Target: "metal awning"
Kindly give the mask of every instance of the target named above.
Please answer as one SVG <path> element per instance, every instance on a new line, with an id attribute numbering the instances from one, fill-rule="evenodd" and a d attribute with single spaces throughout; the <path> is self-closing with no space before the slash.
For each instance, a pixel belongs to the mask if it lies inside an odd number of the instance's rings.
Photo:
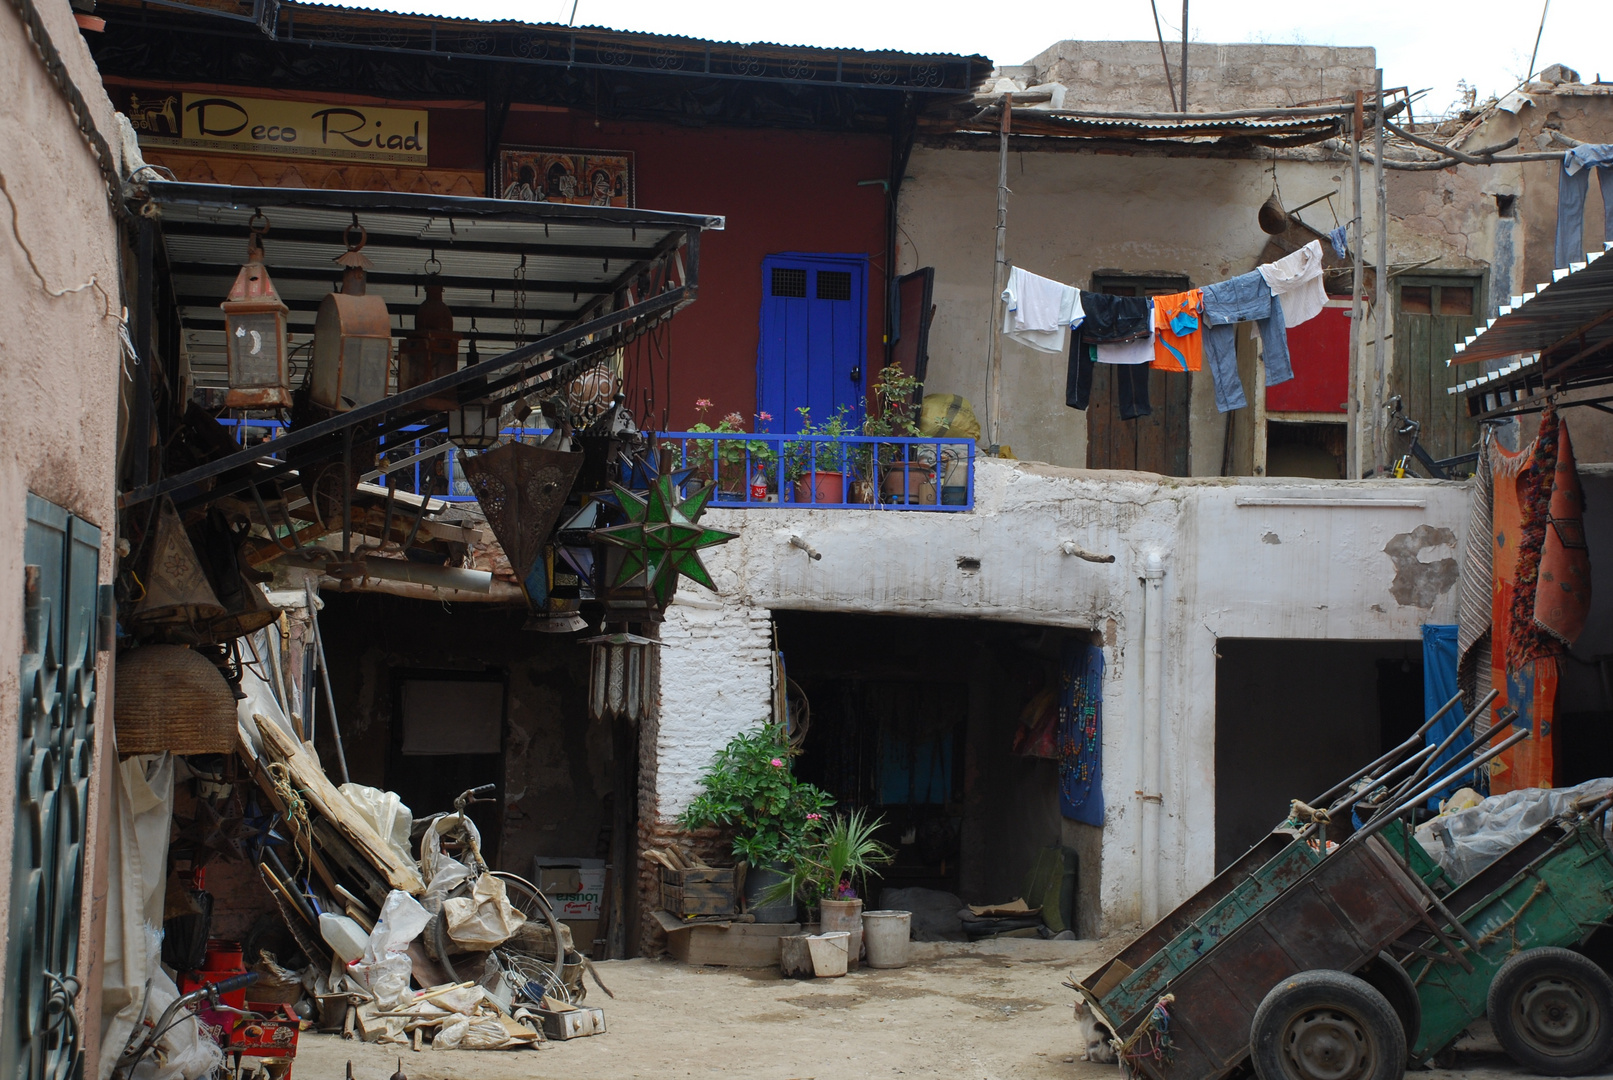
<path id="1" fill-rule="evenodd" d="M 332 259 L 345 250 L 342 234 L 356 223 L 366 232 L 365 254 L 374 264 L 369 290 L 386 298 L 396 336 L 407 332 L 430 259 L 441 264 L 446 303 L 455 310 L 455 330 L 476 333 L 479 355 L 492 357 L 367 405 L 300 424 L 274 439 L 140 485 L 119 499 L 124 508 L 167 494 L 195 502 L 241 492 L 284 473 L 351 454 L 355 428 L 374 439 L 410 426 L 416 438 L 444 429 L 447 417 L 427 400 L 449 396 L 501 405 L 640 335 L 696 298 L 700 232 L 724 228 L 722 216 L 407 193 L 241 187 L 154 181 L 137 185 L 130 200 L 141 229 L 141 290 L 166 268 L 191 369 L 223 382 L 222 300 L 245 258 L 249 224 L 259 213 L 269 221 L 263 262 L 289 308 L 294 346 L 307 340 L 319 302 L 341 277 Z M 154 257 L 159 242 L 166 260 Z"/>
<path id="2" fill-rule="evenodd" d="M 245 258 L 249 223 L 257 215 L 267 222 L 264 262 L 290 312 L 288 323 L 293 348 L 310 339 L 318 306 L 341 278 L 335 258 L 345 252 L 344 230 L 357 223 L 366 233 L 365 255 L 374 263 L 368 290 L 385 298 L 396 337 L 408 332 L 430 268 L 437 272 L 459 333 L 474 331 L 483 356 L 535 339 L 600 307 L 656 253 L 693 230 L 724 228 L 721 217 L 628 209 L 400 193 L 238 187 L 156 182 L 146 188 L 160 211 L 161 234 L 192 373 L 198 386 L 225 386 L 223 318 L 220 306 Z M 303 376 L 300 362 L 292 368 L 294 381 Z"/>
<path id="3" fill-rule="evenodd" d="M 1613 259 L 1602 259 L 1613 247 L 1612 240 L 1600 251 L 1587 253 L 1585 260 L 1554 271 L 1550 282 L 1539 284 L 1533 292 L 1512 296 L 1484 326 L 1457 344 L 1446 365 L 1490 362 L 1492 369 L 1448 388 L 1447 393 L 1467 395 L 1469 415 L 1479 417 L 1531 410 L 1544 395 L 1613 383 Z M 1510 361 L 1496 368 L 1495 361 Z"/>

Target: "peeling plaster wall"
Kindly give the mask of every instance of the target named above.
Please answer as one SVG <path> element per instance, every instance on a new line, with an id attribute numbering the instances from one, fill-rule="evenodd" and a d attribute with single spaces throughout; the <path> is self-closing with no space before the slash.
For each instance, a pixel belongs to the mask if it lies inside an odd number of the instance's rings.
<path id="1" fill-rule="evenodd" d="M 1134 153 L 1010 152 L 1007 256 L 1016 267 L 1088 289 L 1096 272 L 1185 275 L 1195 287 L 1253 270 L 1269 238 L 1256 224 L 1256 213 L 1272 192 L 1270 156 L 1243 159 L 1173 156 L 1144 149 Z M 921 145 L 914 149 L 900 196 L 898 272 L 934 265 L 936 273 L 926 392 L 963 394 L 985 423 L 999 156 L 994 138 L 970 150 Z M 1040 352 L 1003 338 L 1001 440 L 1020 456 L 1076 469 L 1087 466 L 1087 414 L 1065 406 L 1067 355 Z M 1190 469 L 1193 476 L 1219 475 L 1226 419 L 1216 408 L 1208 369 L 1191 375 Z M 1347 164 L 1285 160 L 1277 166 L 1284 194 L 1292 206 L 1345 186 Z M 1332 227 L 1324 205 L 1302 215 L 1317 227 Z M 1336 200 L 1341 217 L 1347 216 L 1347 198 Z"/>
<path id="2" fill-rule="evenodd" d="M 1147 554 L 1158 551 L 1164 561 L 1162 906 L 1178 902 L 1213 876 L 1214 815 L 1201 793 L 1214 791 L 1216 640 L 1221 637 L 1416 641 L 1423 623 L 1454 621 L 1455 590 L 1448 560 L 1457 559 L 1470 498 L 1465 484 L 1412 481 L 1175 480 L 1141 473 L 1097 472 L 985 460 L 977 464 L 976 511 L 956 514 L 793 510 L 709 511 L 706 521 L 740 536 L 705 555 L 719 589 L 718 598 L 686 585 L 663 625 L 662 704 L 653 766 L 663 819 L 682 808 L 709 757 L 729 736 L 769 714 L 767 612 L 776 609 L 903 613 L 1097 629 L 1105 639 L 1104 788 L 1108 808 L 1100 859 L 1084 859 L 1088 871 L 1101 865 L 1101 924 L 1084 923 L 1089 934 L 1139 920 L 1136 790 L 1140 789 L 1143 591 L 1139 580 Z M 1061 541 L 1118 557 L 1114 564 L 1093 564 L 1061 554 Z M 1251 505 L 1294 497 L 1335 501 L 1335 506 Z M 797 534 L 823 555 L 819 562 L 788 543 Z M 979 558 L 978 572 L 960 572 L 959 557 Z M 1067 829 L 1066 842 L 1092 847 Z"/>
<path id="3" fill-rule="evenodd" d="M 71 112 L 32 44 L 14 6 L 4 4 L 0 19 L 0 169 L 16 209 L 0 206 L 0 340 L 0 701 L 0 808 L 0 865 L 10 877 L 16 785 L 18 662 L 22 647 L 25 513 L 26 494 L 32 492 L 101 527 L 103 544 L 99 580 L 111 581 L 116 528 L 114 508 L 120 350 L 116 313 L 120 305 L 118 229 L 109 209 L 105 183 Z M 104 864 L 111 739 L 111 667 L 104 653 L 97 668 L 99 694 L 86 856 L 77 1010 L 88 1074 L 95 1074 L 99 1051 L 106 875 Z M 115 147 L 118 130 L 113 110 L 66 1 L 39 3 L 40 14 L 96 126 Z M 106 301 L 93 289 L 57 297 L 47 294 L 11 232 L 16 228 L 52 290 L 77 288 L 93 278 L 111 295 L 113 317 L 105 317 Z M 9 889 L 0 890 L 0 927 L 9 920 Z M 0 935 L 0 966 L 7 945 Z"/>

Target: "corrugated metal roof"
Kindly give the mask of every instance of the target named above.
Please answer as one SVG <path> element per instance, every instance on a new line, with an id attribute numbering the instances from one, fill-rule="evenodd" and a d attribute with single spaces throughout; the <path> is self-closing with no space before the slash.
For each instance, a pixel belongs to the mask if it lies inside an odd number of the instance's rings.
<path id="1" fill-rule="evenodd" d="M 301 2 L 296 8 L 339 13 L 357 13 L 513 30 L 541 30 L 545 32 L 627 36 L 648 43 L 658 41 L 676 42 L 695 47 L 715 46 L 727 49 L 761 49 L 787 51 L 793 53 L 825 53 L 854 54 L 861 57 L 883 57 L 907 60 L 933 59 L 951 61 L 977 61 L 990 64 L 990 59 L 980 54 L 918 53 L 897 49 L 866 49 L 826 45 L 796 45 L 767 41 L 742 42 L 724 39 L 707 39 L 684 35 L 628 30 L 594 24 L 579 25 L 511 20 L 492 20 L 463 16 L 403 12 L 380 6 L 368 5 Z"/>
<path id="2" fill-rule="evenodd" d="M 162 233 L 191 366 L 201 385 L 224 385 L 223 317 L 219 307 L 245 258 L 250 219 L 261 210 L 270 227 L 263 239 L 267 271 L 290 310 L 288 327 L 297 346 L 311 334 L 319 303 L 341 278 L 335 259 L 346 250 L 342 234 L 355 220 L 367 233 L 364 253 L 373 264 L 368 290 L 385 298 L 398 334 L 413 326 L 409 317 L 422 300 L 428 264 L 442 277 L 445 301 L 456 313 L 455 330 L 468 334 L 474 327 L 482 354 L 489 356 L 576 318 L 591 301 L 614 290 L 627 270 L 690 231 L 723 228 L 723 218 L 632 209 L 396 193 L 238 187 L 153 181 L 146 188 L 161 208 Z"/>
<path id="3" fill-rule="evenodd" d="M 1554 271 L 1550 282 L 1540 283 L 1534 291 L 1512 296 L 1486 324 L 1455 346 L 1447 365 L 1511 360 L 1506 364 L 1447 388 L 1448 394 L 1465 394 L 1479 401 L 1468 409 L 1475 415 L 1504 411 L 1545 394 L 1577 386 L 1598 385 L 1613 380 L 1613 362 L 1595 355 L 1613 344 L 1613 260 L 1602 257 L 1613 248 L 1612 240 L 1600 251 L 1586 253 L 1585 260 Z"/>
<path id="4" fill-rule="evenodd" d="M 1016 134 L 1074 137 L 1127 138 L 1188 138 L 1257 135 L 1268 137 L 1294 137 L 1325 138 L 1339 130 L 1343 122 L 1343 106 L 1338 115 L 1292 117 L 1219 119 L 1183 119 L 1141 120 L 1061 115 L 1033 108 L 1012 109 L 1011 129 Z M 978 130 L 997 131 L 999 110 L 990 109 L 990 118 L 970 125 Z"/>

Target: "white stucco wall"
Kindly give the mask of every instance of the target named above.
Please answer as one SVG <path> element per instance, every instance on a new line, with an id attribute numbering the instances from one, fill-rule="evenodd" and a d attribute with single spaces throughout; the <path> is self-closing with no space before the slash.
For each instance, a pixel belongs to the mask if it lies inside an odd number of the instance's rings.
<path id="1" fill-rule="evenodd" d="M 706 523 L 740 533 L 737 539 L 704 555 L 720 590 L 718 598 L 686 583 L 664 626 L 661 722 L 656 761 L 664 815 L 679 809 L 713 749 L 769 712 L 765 611 L 780 609 L 918 614 L 938 618 L 978 618 L 1095 629 L 1106 637 L 1104 784 L 1107 808 L 1101 870 L 1103 925 L 1112 929 L 1138 920 L 1138 791 L 1141 786 L 1143 566 L 1151 551 L 1164 558 L 1162 909 L 1182 900 L 1214 874 L 1214 764 L 1216 640 L 1221 637 L 1416 640 L 1422 623 L 1454 621 L 1456 564 L 1469 503 L 1466 485 L 1412 481 L 1175 480 L 1146 474 L 1068 470 L 1038 464 L 980 461 L 973 513 L 765 510 L 708 512 Z M 1113 564 L 1094 564 L 1061 553 L 1062 540 L 1117 557 Z M 1274 499 L 1329 500 L 1347 505 L 1250 505 Z M 823 555 L 819 562 L 788 543 L 794 534 Z M 979 558 L 978 572 L 958 568 L 958 557 Z"/>

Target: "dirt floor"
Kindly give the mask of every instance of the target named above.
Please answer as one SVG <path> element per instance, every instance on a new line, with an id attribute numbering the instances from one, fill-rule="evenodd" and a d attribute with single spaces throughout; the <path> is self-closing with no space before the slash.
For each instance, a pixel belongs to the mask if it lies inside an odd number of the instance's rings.
<path id="1" fill-rule="evenodd" d="M 586 1003 L 606 1009 L 608 1033 L 518 1052 L 414 1051 L 309 1033 L 303 1036 L 293 1080 L 340 1080 L 350 1060 L 355 1080 L 389 1080 L 401 1061 L 409 1080 L 628 1080 L 632 1078 L 734 1077 L 749 1080 L 887 1080 L 893 1077 L 1115 1079 L 1118 1067 L 1081 1062 L 1071 1011 L 1074 995 L 1059 984 L 1072 974 L 1083 975 L 1124 944 L 1124 940 L 1058 942 L 1008 939 L 967 945 L 915 946 L 929 955 L 904 970 L 859 970 L 837 980 L 783 980 L 776 971 L 689 967 L 670 960 L 601 963 L 601 976 L 617 995 L 614 1001 L 593 988 Z M 1455 1069 L 1412 1073 L 1435 1080 L 1480 1080 L 1523 1075 L 1483 1032 L 1460 1045 Z"/>

